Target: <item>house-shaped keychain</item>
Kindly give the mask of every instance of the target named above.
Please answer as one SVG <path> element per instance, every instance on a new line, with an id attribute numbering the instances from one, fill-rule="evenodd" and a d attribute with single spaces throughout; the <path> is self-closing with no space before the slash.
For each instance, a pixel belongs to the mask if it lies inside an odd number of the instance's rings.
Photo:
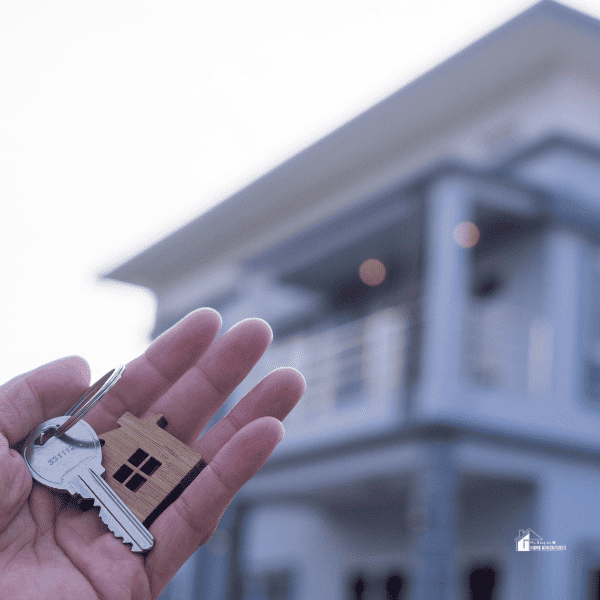
<path id="1" fill-rule="evenodd" d="M 171 503 L 175 501 L 206 465 L 199 454 L 165 431 L 166 421 L 161 415 L 155 415 L 142 421 L 129 413 L 125 413 L 118 421 L 119 428 L 99 435 L 102 444 L 103 464 L 106 470 L 106 480 L 108 484 L 144 525 L 147 529 L 154 521 Z"/>

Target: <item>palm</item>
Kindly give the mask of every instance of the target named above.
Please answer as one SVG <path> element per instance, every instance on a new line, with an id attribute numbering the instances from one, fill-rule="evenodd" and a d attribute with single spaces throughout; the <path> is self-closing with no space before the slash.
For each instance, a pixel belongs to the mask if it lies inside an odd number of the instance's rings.
<path id="1" fill-rule="evenodd" d="M 82 515 L 65 497 L 36 486 L 29 501 L 23 504 L 15 518 L 0 536 L 0 546 L 9 557 L 3 565 L 2 583 L 5 597 L 16 598 L 23 597 L 68 598 L 93 600 L 97 598 L 152 598 L 151 582 L 142 557 L 133 553 L 109 532 L 102 532 L 98 516 L 96 510 Z M 95 528 L 97 523 L 99 535 L 87 547 L 85 554 L 80 555 L 76 537 L 85 536 L 90 528 Z M 33 595 L 30 590 L 38 590 L 43 593 Z M 25 581 L 29 592 L 24 594 Z"/>
<path id="2" fill-rule="evenodd" d="M 32 482 L 22 457 L 13 447 L 37 425 L 50 417 L 63 414 L 89 384 L 85 362 L 74 357 L 53 363 L 13 380 L 0 389 L 0 576 L 5 597 L 18 598 L 48 597 L 60 599 L 129 598 L 155 599 L 186 559 L 213 534 L 221 515 L 237 490 L 261 467 L 282 436 L 280 422 L 300 398 L 305 384 L 300 374 L 291 369 L 276 370 L 255 387 L 234 409 L 199 440 L 198 436 L 233 389 L 240 383 L 270 343 L 270 330 L 262 320 L 246 321 L 214 341 L 220 326 L 219 316 L 210 310 L 197 311 L 156 341 L 143 356 L 131 363 L 114 389 L 85 417 L 98 433 L 114 429 L 118 418 L 127 410 L 142 418 L 161 412 L 169 422 L 167 430 L 201 454 L 207 465 L 182 496 L 149 527 L 156 544 L 147 557 L 135 554 L 107 529 L 94 509 L 82 514 L 67 494 L 48 490 Z"/>

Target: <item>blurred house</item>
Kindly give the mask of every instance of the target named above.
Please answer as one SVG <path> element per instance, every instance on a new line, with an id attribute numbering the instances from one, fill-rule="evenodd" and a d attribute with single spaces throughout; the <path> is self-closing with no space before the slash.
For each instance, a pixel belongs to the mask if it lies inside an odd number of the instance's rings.
<path id="1" fill-rule="evenodd" d="M 225 329 L 244 317 L 261 316 L 274 326 L 275 341 L 263 361 L 226 409 L 273 367 L 292 364 L 305 374 L 308 385 L 304 400 L 286 422 L 286 437 L 262 471 L 246 486 L 213 538 L 186 566 L 163 597 L 320 600 L 598 599 L 600 590 L 600 22 L 553 2 L 543 1 L 244 188 L 218 206 L 114 270 L 108 277 L 151 289 L 157 296 L 156 336 L 197 306 L 211 305 L 223 313 Z"/>

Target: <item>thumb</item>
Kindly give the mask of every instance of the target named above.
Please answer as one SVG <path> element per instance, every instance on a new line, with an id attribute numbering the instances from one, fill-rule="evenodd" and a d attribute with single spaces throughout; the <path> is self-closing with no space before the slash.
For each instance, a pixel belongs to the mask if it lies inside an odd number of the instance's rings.
<path id="1" fill-rule="evenodd" d="M 32 485 L 32 479 L 24 460 L 15 450 L 10 448 L 7 440 L 4 436 L 0 435 L 0 532 L 4 531 L 28 498 Z"/>

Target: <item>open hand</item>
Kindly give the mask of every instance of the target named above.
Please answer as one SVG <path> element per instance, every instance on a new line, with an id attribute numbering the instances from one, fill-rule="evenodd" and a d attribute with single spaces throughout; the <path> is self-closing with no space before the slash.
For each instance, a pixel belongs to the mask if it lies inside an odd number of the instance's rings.
<path id="1" fill-rule="evenodd" d="M 70 600 L 155 599 L 189 556 L 210 538 L 231 498 L 262 466 L 283 436 L 281 421 L 290 412 L 305 390 L 303 376 L 292 368 L 277 369 L 266 377 L 200 439 L 196 439 L 216 412 L 263 354 L 273 338 L 268 324 L 257 319 L 243 321 L 215 341 L 222 323 L 219 314 L 209 308 L 195 311 L 156 340 L 143 355 L 129 364 L 120 380 L 84 419 L 99 433 L 116 428 L 119 417 L 127 411 L 142 419 L 161 412 L 168 421 L 167 431 L 199 453 L 208 465 L 185 491 L 150 527 L 156 543 L 147 557 L 134 553 L 108 530 L 94 510 L 82 513 L 66 493 L 49 490 L 33 482 L 22 456 L 13 448 L 44 420 L 64 414 L 89 385 L 89 370 L 85 361 L 77 356 L 60 360 L 13 379 L 0 388 L 0 579 L 3 597 L 14 599 L 48 598 Z"/>

